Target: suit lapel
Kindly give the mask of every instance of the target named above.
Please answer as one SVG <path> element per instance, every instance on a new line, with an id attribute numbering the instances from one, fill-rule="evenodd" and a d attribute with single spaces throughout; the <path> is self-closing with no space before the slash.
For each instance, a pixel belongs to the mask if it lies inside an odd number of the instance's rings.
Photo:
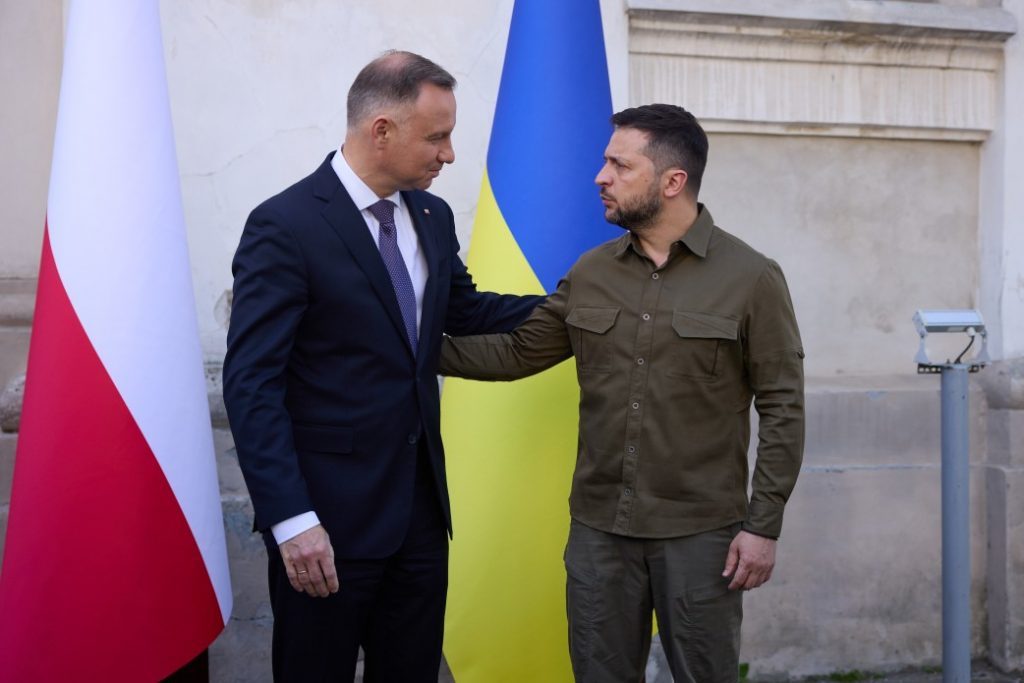
<path id="1" fill-rule="evenodd" d="M 362 215 L 341 183 L 330 164 L 333 153 L 315 173 L 314 194 L 326 203 L 321 213 L 325 219 L 349 250 L 357 266 L 363 271 L 409 351 L 412 352 L 395 292 L 388 273 Z"/>
<path id="2" fill-rule="evenodd" d="M 429 210 L 419 198 L 419 194 L 412 192 L 402 192 L 402 196 L 409 210 L 427 266 L 428 274 L 423 296 L 421 319 L 419 333 L 420 347 L 422 348 L 437 334 L 435 318 L 439 263 L 441 258 L 440 249 L 436 239 L 437 223 L 438 217 L 431 215 Z M 423 358 L 428 354 L 418 354 Z"/>

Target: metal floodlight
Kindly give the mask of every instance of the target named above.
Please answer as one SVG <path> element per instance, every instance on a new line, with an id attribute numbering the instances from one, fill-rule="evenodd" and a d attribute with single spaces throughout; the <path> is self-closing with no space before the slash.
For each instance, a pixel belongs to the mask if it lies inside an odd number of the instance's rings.
<path id="1" fill-rule="evenodd" d="M 918 310 L 912 318 L 921 340 L 917 355 L 918 373 L 941 373 L 941 431 L 942 539 L 943 683 L 957 683 L 971 681 L 970 539 L 969 486 L 969 373 L 978 371 L 990 361 L 987 350 L 987 332 L 979 310 Z M 926 355 L 925 342 L 928 333 L 965 333 L 971 340 L 956 359 L 937 364 L 930 361 Z M 979 335 L 982 345 L 974 358 L 960 362 Z"/>
<path id="2" fill-rule="evenodd" d="M 925 333 L 938 332 L 963 332 L 972 327 L 979 332 L 984 331 L 985 326 L 980 312 L 973 309 L 958 309 L 956 310 L 918 310 L 915 314 L 913 319 L 919 332 L 923 337 Z"/>
<path id="3" fill-rule="evenodd" d="M 976 356 L 967 363 L 970 372 L 976 372 L 990 361 L 987 349 L 987 334 L 984 322 L 980 312 L 974 309 L 950 309 L 946 310 L 926 309 L 919 309 L 912 318 L 921 340 L 915 360 L 918 365 L 918 373 L 941 372 L 942 368 L 949 365 L 960 364 L 963 357 L 973 344 L 977 336 L 981 337 L 981 346 Z M 970 340 L 967 346 L 953 362 L 948 360 L 944 363 L 934 363 L 927 358 L 925 341 L 928 333 L 959 333 L 966 333 Z"/>

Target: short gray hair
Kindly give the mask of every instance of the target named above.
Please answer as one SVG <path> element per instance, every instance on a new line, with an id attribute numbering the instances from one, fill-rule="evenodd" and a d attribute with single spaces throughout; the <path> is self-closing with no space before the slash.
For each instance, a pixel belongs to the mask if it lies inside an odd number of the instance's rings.
<path id="1" fill-rule="evenodd" d="M 389 50 L 365 66 L 357 76 L 348 93 L 347 100 L 347 118 L 349 127 L 386 108 L 414 102 L 418 97 L 422 84 L 428 83 L 449 91 L 454 90 L 456 79 L 444 69 L 430 60 L 417 54 L 405 51 Z"/>

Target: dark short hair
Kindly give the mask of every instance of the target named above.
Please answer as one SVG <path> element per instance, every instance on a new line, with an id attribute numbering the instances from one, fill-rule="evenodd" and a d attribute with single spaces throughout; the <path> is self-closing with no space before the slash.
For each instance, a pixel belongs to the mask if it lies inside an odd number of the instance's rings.
<path id="1" fill-rule="evenodd" d="M 417 54 L 405 51 L 389 50 L 365 66 L 357 76 L 348 93 L 347 100 L 347 118 L 350 125 L 360 121 L 384 108 L 413 102 L 418 98 L 422 84 L 429 83 L 449 91 L 456 87 L 456 79 L 444 69 L 430 60 Z"/>
<path id="2" fill-rule="evenodd" d="M 695 117 L 682 107 L 666 104 L 650 104 L 620 111 L 612 116 L 611 121 L 616 128 L 631 128 L 645 132 L 649 138 L 644 153 L 652 160 L 658 173 L 673 167 L 682 168 L 688 175 L 687 186 L 695 199 L 698 195 L 707 160 L 708 140 L 705 132 Z"/>

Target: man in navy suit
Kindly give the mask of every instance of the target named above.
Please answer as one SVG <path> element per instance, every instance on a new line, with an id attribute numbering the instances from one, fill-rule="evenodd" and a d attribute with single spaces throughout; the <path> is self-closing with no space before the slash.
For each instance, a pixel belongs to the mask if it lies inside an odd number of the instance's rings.
<path id="1" fill-rule="evenodd" d="M 224 369 L 224 394 L 239 460 L 253 502 L 256 529 L 263 532 L 268 551 L 270 595 L 274 615 L 273 668 L 276 681 L 352 680 L 359 647 L 365 651 L 365 680 L 391 682 L 436 681 L 440 664 L 451 519 L 440 430 L 437 370 L 442 333 L 461 335 L 512 330 L 541 299 L 478 292 L 459 256 L 452 212 L 444 201 L 424 191 L 454 157 L 451 136 L 455 123 L 454 77 L 432 62 L 409 52 L 389 52 L 362 69 L 348 95 L 348 127 L 342 151 L 332 153 L 313 174 L 260 205 L 248 217 L 233 264 L 234 296 Z"/>

